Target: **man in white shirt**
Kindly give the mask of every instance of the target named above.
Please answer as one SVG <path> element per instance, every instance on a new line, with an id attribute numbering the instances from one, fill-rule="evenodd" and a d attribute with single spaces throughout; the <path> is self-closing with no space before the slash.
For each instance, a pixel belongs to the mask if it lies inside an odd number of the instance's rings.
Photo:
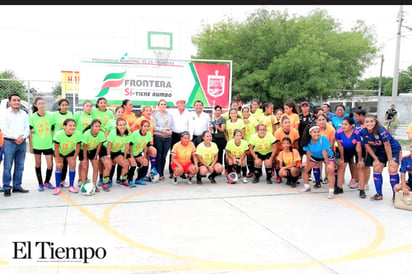
<path id="1" fill-rule="evenodd" d="M 4 197 L 11 197 L 11 189 L 13 189 L 13 193 L 17 192 L 22 193 L 26 193 L 30 191 L 22 188 L 22 178 L 26 153 L 26 139 L 29 135 L 29 121 L 28 114 L 21 110 L 20 111 L 21 100 L 20 95 L 13 93 L 8 98 L 10 107 L 7 111 L 3 118 L 3 125 L 2 129 L 4 140 L 3 148 L 4 158 L 3 183 Z M 14 169 L 13 178 L 11 175 L 11 171 L 14 163 Z M 13 186 L 9 185 L 13 179 Z"/>
<path id="2" fill-rule="evenodd" d="M 195 101 L 194 106 L 195 112 L 192 113 L 193 125 L 193 131 L 192 142 L 195 144 L 196 148 L 198 144 L 202 142 L 201 138 L 202 134 L 205 130 L 208 130 L 210 121 L 211 120 L 210 115 L 203 111 L 203 102 L 199 100 Z"/>
<path id="3" fill-rule="evenodd" d="M 181 133 L 187 131 L 189 132 L 191 137 L 193 134 L 192 115 L 186 108 L 186 100 L 182 99 L 177 99 L 176 104 L 177 108 L 169 111 L 169 112 L 173 117 L 174 124 L 172 129 L 171 144 L 171 148 L 173 148 L 173 145 L 180 141 Z M 171 166 L 171 154 L 169 157 L 169 173 L 171 179 L 173 176 L 173 172 Z"/>

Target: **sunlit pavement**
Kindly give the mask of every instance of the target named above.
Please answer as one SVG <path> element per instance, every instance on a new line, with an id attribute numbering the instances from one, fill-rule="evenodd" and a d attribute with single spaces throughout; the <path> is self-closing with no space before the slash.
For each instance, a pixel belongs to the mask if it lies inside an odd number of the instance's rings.
<path id="1" fill-rule="evenodd" d="M 133 188 L 124 188 L 115 183 L 109 192 L 100 192 L 90 196 L 70 193 L 66 187 L 59 196 L 52 195 L 52 190 L 37 191 L 33 155 L 27 154 L 23 186 L 31 191 L 27 194 L 13 193 L 8 199 L 1 194 L 0 200 L 1 208 L 0 273 L 216 273 L 362 273 L 410 273 L 412 238 L 410 231 L 412 212 L 394 208 L 386 168 L 384 172 L 384 195 L 382 201 L 369 201 L 370 197 L 375 193 L 371 177 L 366 199 L 359 198 L 358 190 L 350 189 L 345 183 L 344 193 L 331 200 L 327 199 L 328 185 L 307 193 L 299 193 L 301 185 L 294 189 L 284 183 L 267 185 L 263 176 L 258 184 L 227 184 L 222 176 L 217 177 L 218 184 L 213 185 L 204 177 L 202 185 L 189 185 L 186 180 L 179 178 L 179 185 L 173 185 L 170 179 L 156 184 L 151 183 Z M 34 243 L 38 240 L 56 242 L 56 250 L 60 240 L 74 248 L 89 246 L 95 249 L 101 247 L 107 251 L 103 259 L 94 258 L 85 263 L 80 260 L 50 258 L 50 250 L 46 250 L 42 260 Z M 27 244 L 23 247 L 23 243 L 31 242 L 31 258 L 22 258 L 28 254 Z M 347 169 L 345 182 L 349 182 L 350 174 Z"/>

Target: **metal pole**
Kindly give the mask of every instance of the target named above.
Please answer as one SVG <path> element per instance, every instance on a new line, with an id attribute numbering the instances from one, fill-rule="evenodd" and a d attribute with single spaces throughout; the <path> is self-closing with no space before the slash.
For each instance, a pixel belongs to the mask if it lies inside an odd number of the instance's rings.
<path id="1" fill-rule="evenodd" d="M 382 53 L 381 58 L 381 62 L 380 73 L 379 84 L 378 97 L 377 114 L 377 115 L 379 119 L 380 109 L 381 100 L 382 86 L 382 78 L 383 68 L 384 56 Z"/>
<path id="2" fill-rule="evenodd" d="M 400 52 L 401 34 L 401 30 L 403 18 L 403 8 L 401 4 L 398 16 L 398 20 L 399 24 L 398 25 L 397 40 L 396 44 L 395 61 L 394 72 L 392 88 L 392 104 L 396 104 L 397 97 L 398 93 L 398 86 L 399 66 Z"/>

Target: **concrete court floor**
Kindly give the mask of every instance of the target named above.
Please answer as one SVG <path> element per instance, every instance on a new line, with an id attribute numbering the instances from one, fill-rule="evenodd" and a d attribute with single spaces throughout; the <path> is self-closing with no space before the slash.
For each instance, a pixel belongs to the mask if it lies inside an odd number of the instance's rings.
<path id="1" fill-rule="evenodd" d="M 128 189 L 115 184 L 108 193 L 102 191 L 92 196 L 69 193 L 66 187 L 59 196 L 52 195 L 50 190 L 37 192 L 33 155 L 27 153 L 23 186 L 31 191 L 27 194 L 13 193 L 10 199 L 0 195 L 0 234 L 0 273 L 185 273 L 391 273 L 409 273 L 412 254 L 411 212 L 394 208 L 392 203 L 387 171 L 384 169 L 384 200 L 371 202 L 368 198 L 375 193 L 373 183 L 370 179 L 367 199 L 360 199 L 357 191 L 344 186 L 344 193 L 332 200 L 327 200 L 327 185 L 308 193 L 299 193 L 301 185 L 293 189 L 283 183 L 268 185 L 262 180 L 257 184 L 243 184 L 229 185 L 224 182 L 223 176 L 218 177 L 218 184 L 212 186 L 205 177 L 203 185 L 188 185 L 184 179 L 179 179 L 179 185 L 172 185 L 169 179 L 164 182 Z M 108 251 L 104 259 L 93 259 L 87 264 L 65 260 L 48 262 L 35 261 L 37 255 L 32 255 L 33 260 L 13 259 L 16 249 L 11 242 L 38 240 L 62 241 L 68 246 L 77 247 L 82 246 L 103 247 Z M 347 169 L 345 181 L 349 181 L 351 175 Z"/>

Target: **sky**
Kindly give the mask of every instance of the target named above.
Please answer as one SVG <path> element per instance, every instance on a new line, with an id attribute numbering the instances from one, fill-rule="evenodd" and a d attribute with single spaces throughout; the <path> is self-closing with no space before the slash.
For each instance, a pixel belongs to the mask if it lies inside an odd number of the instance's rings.
<path id="1" fill-rule="evenodd" d="M 362 20 L 373 29 L 379 49 L 378 56 L 370 67 L 363 72 L 362 78 L 379 77 L 381 65 L 380 54 L 384 56 L 382 75 L 390 78 L 394 75 L 398 26 L 399 5 L 250 5 L 177 5 L 173 6 L 157 5 L 153 6 L 147 5 L 79 5 L 41 5 L 37 6 L 23 5 L 0 6 L 0 35 L 1 39 L 0 62 L 0 71 L 12 70 L 20 80 L 33 80 L 31 86 L 41 91 L 47 91 L 56 81 L 60 81 L 61 71 L 81 70 L 81 60 L 91 57 L 121 58 L 126 52 L 131 57 L 154 57 L 154 52 L 147 50 L 147 31 L 167 31 L 173 33 L 173 49 L 169 59 L 185 59 L 196 53 L 196 49 L 191 43 L 191 37 L 202 30 L 202 24 L 213 24 L 223 20 L 229 16 L 239 21 L 244 21 L 250 13 L 260 8 L 287 11 L 290 15 L 306 16 L 315 9 L 323 9 L 341 25 L 343 30 L 350 30 L 358 20 Z M 400 48 L 399 69 L 404 70 L 412 64 L 412 31 L 412 5 L 403 5 L 403 24 Z"/>

